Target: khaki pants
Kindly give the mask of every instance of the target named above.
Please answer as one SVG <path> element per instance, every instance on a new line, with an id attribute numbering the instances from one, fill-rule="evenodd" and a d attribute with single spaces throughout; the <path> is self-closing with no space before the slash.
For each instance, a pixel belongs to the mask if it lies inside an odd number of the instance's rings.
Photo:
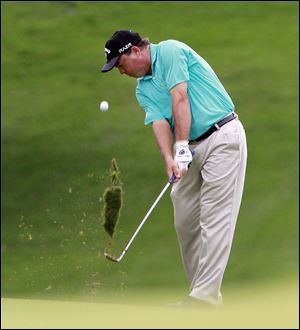
<path id="1" fill-rule="evenodd" d="M 185 268 L 191 284 L 190 296 L 216 304 L 222 303 L 221 286 L 224 272 L 229 258 L 236 222 L 242 197 L 246 167 L 247 151 L 245 132 L 240 121 L 235 119 L 220 128 L 206 139 L 189 147 L 195 152 L 192 163 L 186 175 L 173 185 L 171 193 L 174 209 L 175 225 L 182 257 Z"/>

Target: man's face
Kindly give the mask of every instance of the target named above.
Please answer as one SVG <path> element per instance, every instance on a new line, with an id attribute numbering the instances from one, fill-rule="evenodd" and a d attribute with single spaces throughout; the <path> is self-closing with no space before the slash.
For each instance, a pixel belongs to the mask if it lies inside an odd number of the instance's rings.
<path id="1" fill-rule="evenodd" d="M 138 78 L 144 76 L 148 70 L 147 65 L 145 61 L 145 57 L 142 51 L 137 47 L 132 47 L 130 52 L 124 54 L 120 56 L 116 66 L 121 74 L 125 74 L 131 77 Z"/>

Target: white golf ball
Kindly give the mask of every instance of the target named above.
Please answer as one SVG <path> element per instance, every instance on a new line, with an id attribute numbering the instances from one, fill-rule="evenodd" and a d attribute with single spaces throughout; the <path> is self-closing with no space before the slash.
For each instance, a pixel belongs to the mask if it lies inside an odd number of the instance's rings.
<path id="1" fill-rule="evenodd" d="M 100 104 L 100 110 L 103 111 L 107 111 L 109 107 L 109 105 L 107 101 L 102 101 Z"/>

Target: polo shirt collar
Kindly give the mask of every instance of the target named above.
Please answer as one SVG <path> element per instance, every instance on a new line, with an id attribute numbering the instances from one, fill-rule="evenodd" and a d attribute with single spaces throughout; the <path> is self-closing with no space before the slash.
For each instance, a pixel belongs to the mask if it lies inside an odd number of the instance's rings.
<path id="1" fill-rule="evenodd" d="M 147 80 L 152 79 L 152 78 L 154 74 L 155 68 L 155 64 L 157 57 L 157 50 L 158 46 L 159 45 L 150 43 L 150 48 L 151 64 L 152 74 L 150 75 L 146 75 L 142 77 L 138 78 L 138 80 Z"/>

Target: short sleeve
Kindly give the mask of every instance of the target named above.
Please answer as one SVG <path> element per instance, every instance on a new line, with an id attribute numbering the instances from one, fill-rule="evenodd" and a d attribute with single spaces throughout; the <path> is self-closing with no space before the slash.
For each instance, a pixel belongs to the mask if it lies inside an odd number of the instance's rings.
<path id="1" fill-rule="evenodd" d="M 140 106 L 144 109 L 145 113 L 145 117 L 144 124 L 147 125 L 152 123 L 153 121 L 158 120 L 164 119 L 164 117 L 160 110 L 159 109 L 155 107 L 154 103 L 146 96 L 142 94 L 138 93 L 136 93 L 136 97 Z"/>
<path id="2" fill-rule="evenodd" d="M 169 91 L 176 85 L 182 82 L 189 81 L 188 62 L 188 56 L 184 48 L 177 43 L 171 40 L 165 42 L 161 45 L 160 56 L 163 69 L 163 74 L 165 81 L 167 87 Z"/>

